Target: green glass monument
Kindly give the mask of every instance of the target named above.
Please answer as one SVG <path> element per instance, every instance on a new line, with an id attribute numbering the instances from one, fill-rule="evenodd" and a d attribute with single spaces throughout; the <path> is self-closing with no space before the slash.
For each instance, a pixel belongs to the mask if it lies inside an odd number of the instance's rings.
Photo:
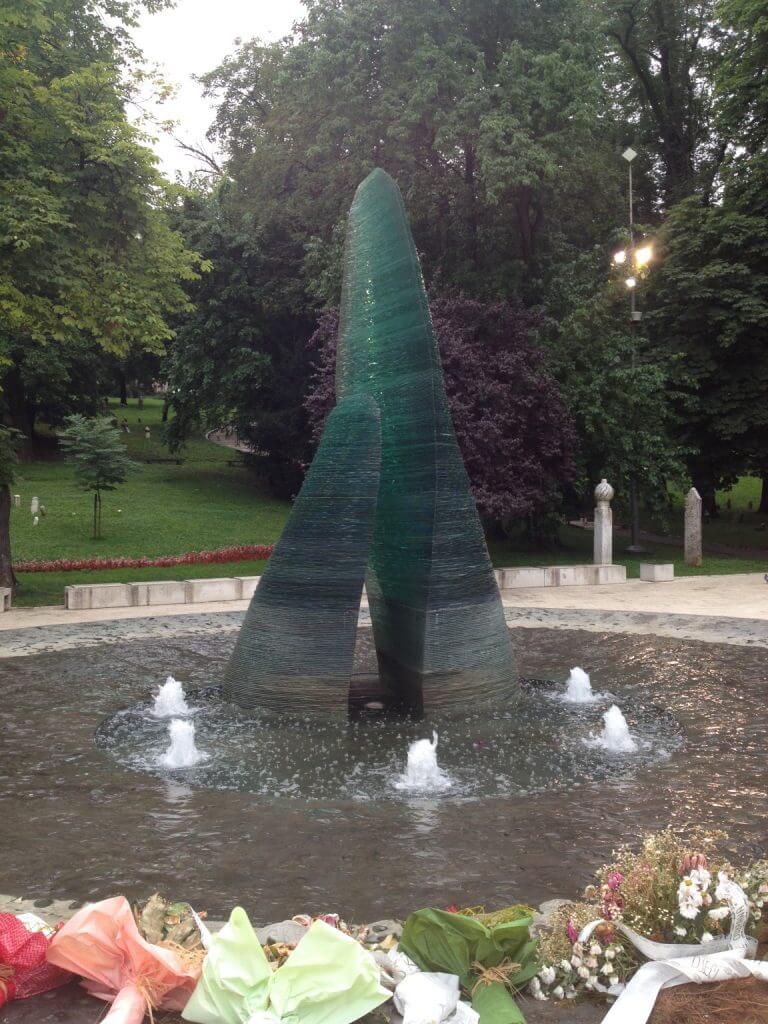
<path id="1" fill-rule="evenodd" d="M 359 186 L 350 211 L 344 259 L 344 277 L 337 360 L 337 408 L 327 422 L 321 444 L 281 540 L 258 587 L 227 670 L 225 693 L 244 707 L 339 710 L 347 705 L 359 597 L 365 577 L 382 693 L 390 704 L 419 713 L 487 703 L 504 705 L 517 696 L 518 687 L 509 635 L 475 503 L 455 436 L 446 397 L 440 360 L 418 259 L 400 192 L 390 176 L 377 168 Z M 349 542 L 330 557 L 317 528 L 311 537 L 306 524 L 320 523 L 321 511 L 312 509 L 323 480 L 334 497 L 322 515 L 327 537 L 340 531 Z M 272 632 L 269 642 L 260 633 L 267 625 Z M 349 488 L 361 488 L 353 502 Z"/>

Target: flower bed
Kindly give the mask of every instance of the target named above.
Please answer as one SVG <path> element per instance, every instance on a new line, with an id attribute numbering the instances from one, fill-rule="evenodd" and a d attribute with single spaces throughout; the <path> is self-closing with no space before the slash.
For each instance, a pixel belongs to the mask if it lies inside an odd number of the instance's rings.
<path id="1" fill-rule="evenodd" d="M 253 560 L 267 560 L 274 550 L 274 545 L 239 545 L 212 551 L 190 552 L 175 556 L 90 558 L 86 559 L 61 559 L 41 561 L 23 561 L 14 564 L 14 571 L 23 573 L 132 568 L 170 567 L 191 564 L 209 564 Z"/>

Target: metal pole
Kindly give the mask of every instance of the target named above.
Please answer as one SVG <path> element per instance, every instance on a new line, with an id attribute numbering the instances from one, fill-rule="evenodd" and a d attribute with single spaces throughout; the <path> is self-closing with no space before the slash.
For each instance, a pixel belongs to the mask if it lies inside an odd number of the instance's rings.
<path id="1" fill-rule="evenodd" d="M 647 553 L 640 543 L 640 530 L 638 492 L 636 481 L 634 475 L 630 479 L 630 510 L 631 544 L 627 549 L 628 553 L 639 554 Z M 629 250 L 630 260 L 634 260 L 634 232 L 632 164 L 630 160 L 628 164 L 629 182 L 629 225 L 630 243 Z M 632 370 L 636 367 L 635 319 L 635 288 L 630 288 L 630 320 L 631 364 Z"/>

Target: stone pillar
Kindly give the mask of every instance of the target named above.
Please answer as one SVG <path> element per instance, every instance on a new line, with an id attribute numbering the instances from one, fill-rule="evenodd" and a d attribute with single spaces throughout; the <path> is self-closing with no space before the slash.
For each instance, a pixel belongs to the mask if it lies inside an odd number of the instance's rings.
<path id="1" fill-rule="evenodd" d="M 21 504 L 21 495 L 17 494 L 13 494 L 13 501 L 14 507 L 20 508 Z"/>
<path id="2" fill-rule="evenodd" d="M 702 499 L 695 487 L 692 487 L 687 494 L 685 500 L 684 527 L 684 559 L 687 566 L 701 566 L 702 562 Z"/>
<path id="3" fill-rule="evenodd" d="M 39 513 L 39 500 L 37 496 L 33 496 L 31 500 L 30 511 L 33 516 Z"/>
<path id="4" fill-rule="evenodd" d="M 596 506 L 594 516 L 594 565 L 612 565 L 612 513 L 610 502 L 615 494 L 613 488 L 604 477 L 595 489 Z"/>

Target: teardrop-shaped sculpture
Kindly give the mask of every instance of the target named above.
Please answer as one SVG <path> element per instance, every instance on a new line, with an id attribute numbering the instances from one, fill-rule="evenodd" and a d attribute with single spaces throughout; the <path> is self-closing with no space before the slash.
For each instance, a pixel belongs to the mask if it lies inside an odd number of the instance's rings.
<path id="1" fill-rule="evenodd" d="M 382 460 L 375 528 L 366 582 L 382 684 L 404 705 L 422 710 L 467 706 L 486 700 L 502 706 L 519 693 L 510 639 L 483 532 L 451 420 L 436 341 L 420 267 L 399 188 L 388 174 L 377 168 L 359 186 L 349 214 L 344 262 L 344 277 L 337 361 L 337 394 L 340 400 L 366 395 L 374 400 L 381 414 Z"/>

